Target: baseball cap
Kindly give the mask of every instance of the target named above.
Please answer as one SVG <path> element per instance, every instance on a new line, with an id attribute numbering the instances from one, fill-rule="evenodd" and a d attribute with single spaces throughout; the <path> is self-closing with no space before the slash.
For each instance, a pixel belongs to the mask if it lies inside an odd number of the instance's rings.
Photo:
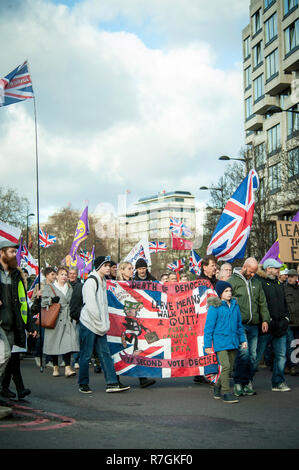
<path id="1" fill-rule="evenodd" d="M 296 270 L 294 269 L 289 269 L 288 272 L 288 276 L 298 276 L 298 274 Z"/>
<path id="2" fill-rule="evenodd" d="M 270 267 L 277 268 L 281 268 L 283 265 L 276 260 L 272 258 L 268 258 L 263 264 L 263 269 L 269 268 Z"/>

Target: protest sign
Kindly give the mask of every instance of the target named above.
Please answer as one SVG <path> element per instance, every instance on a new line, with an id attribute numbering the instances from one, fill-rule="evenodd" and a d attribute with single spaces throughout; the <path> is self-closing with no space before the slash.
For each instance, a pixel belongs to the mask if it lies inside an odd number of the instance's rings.
<path id="1" fill-rule="evenodd" d="M 278 238 L 280 254 L 280 261 L 283 262 L 295 263 L 299 263 L 299 221 L 281 221 L 276 221 Z"/>
<path id="2" fill-rule="evenodd" d="M 203 375 L 213 378 L 219 371 L 216 354 L 205 355 L 204 350 L 203 339 L 205 322 L 207 313 L 207 298 L 216 294 L 208 280 L 197 280 L 185 283 L 162 284 L 158 282 L 144 281 L 117 281 L 107 280 L 107 289 L 110 324 L 110 329 L 107 333 L 110 349 L 114 359 L 115 369 L 118 374 L 145 377 L 173 377 Z"/>

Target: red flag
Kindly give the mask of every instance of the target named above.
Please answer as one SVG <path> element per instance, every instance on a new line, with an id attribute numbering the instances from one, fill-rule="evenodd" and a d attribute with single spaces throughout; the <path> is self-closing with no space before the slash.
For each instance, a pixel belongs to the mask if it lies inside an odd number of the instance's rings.
<path id="1" fill-rule="evenodd" d="M 191 250 L 193 245 L 193 242 L 189 240 L 184 239 L 179 237 L 176 237 L 172 232 L 171 236 L 172 244 L 172 249 L 177 250 Z"/>

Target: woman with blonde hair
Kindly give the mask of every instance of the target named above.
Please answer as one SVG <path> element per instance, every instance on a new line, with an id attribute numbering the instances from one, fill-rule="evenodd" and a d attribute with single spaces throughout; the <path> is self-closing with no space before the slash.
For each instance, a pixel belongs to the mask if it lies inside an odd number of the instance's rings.
<path id="1" fill-rule="evenodd" d="M 53 284 L 46 284 L 43 290 L 41 306 L 46 307 L 58 302 L 61 306 L 58 318 L 54 329 L 45 328 L 44 347 L 44 353 L 52 356 L 53 364 L 53 377 L 59 376 L 58 356 L 62 354 L 65 365 L 65 376 L 70 377 L 77 374 L 70 366 L 71 354 L 79 351 L 79 344 L 75 321 L 70 318 L 70 302 L 73 290 L 71 286 L 68 282 L 68 268 L 64 266 L 60 266 L 57 271 L 56 278 Z"/>

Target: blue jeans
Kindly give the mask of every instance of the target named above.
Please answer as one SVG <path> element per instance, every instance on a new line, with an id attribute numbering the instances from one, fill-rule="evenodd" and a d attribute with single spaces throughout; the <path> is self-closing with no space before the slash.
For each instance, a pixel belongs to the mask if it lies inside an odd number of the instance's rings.
<path id="1" fill-rule="evenodd" d="M 257 354 L 255 368 L 257 368 L 258 364 L 262 357 L 268 344 L 271 341 L 274 356 L 273 361 L 272 386 L 276 386 L 281 384 L 281 383 L 285 382 L 284 371 L 286 360 L 286 344 L 287 336 L 275 337 L 269 334 L 259 335 L 258 341 Z"/>
<path id="2" fill-rule="evenodd" d="M 235 360 L 234 375 L 234 381 L 236 384 L 247 385 L 253 378 L 255 370 L 256 356 L 258 337 L 258 326 L 249 324 L 243 324 L 245 334 L 248 345 L 248 349 L 243 349 L 242 350 L 240 346 Z"/>
<path id="3" fill-rule="evenodd" d="M 95 347 L 95 349 L 103 370 L 105 378 L 107 384 L 114 384 L 119 382 L 114 367 L 114 363 L 110 351 L 106 335 L 101 336 L 97 335 L 87 328 L 79 321 L 80 347 L 79 372 L 78 381 L 79 385 L 89 384 L 89 363 Z"/>

